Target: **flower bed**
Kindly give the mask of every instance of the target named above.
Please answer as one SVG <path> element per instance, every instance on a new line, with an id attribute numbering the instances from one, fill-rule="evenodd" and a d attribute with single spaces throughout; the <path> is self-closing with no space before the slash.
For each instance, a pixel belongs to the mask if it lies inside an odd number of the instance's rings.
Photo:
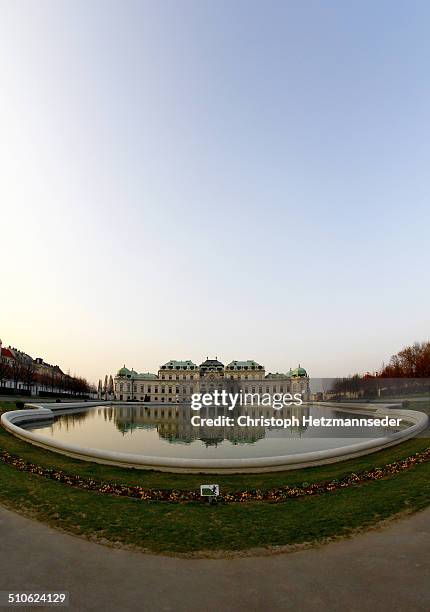
<path id="1" fill-rule="evenodd" d="M 309 484 L 304 482 L 300 485 L 279 487 L 266 490 L 252 489 L 234 492 L 218 496 L 217 501 L 223 503 L 240 503 L 258 501 L 265 501 L 271 503 L 279 503 L 291 498 L 319 495 L 337 490 L 356 486 L 370 481 L 383 479 L 410 469 L 416 465 L 430 460 L 430 446 L 423 451 L 414 454 L 404 459 L 365 471 L 349 474 L 342 478 Z M 118 483 L 107 483 L 53 469 L 40 466 L 24 460 L 4 450 L 0 452 L 0 461 L 20 471 L 26 472 L 57 481 L 72 487 L 95 491 L 102 494 L 134 498 L 144 501 L 161 501 L 173 503 L 184 502 L 206 502 L 198 490 L 153 489 L 132 485 L 125 485 Z"/>

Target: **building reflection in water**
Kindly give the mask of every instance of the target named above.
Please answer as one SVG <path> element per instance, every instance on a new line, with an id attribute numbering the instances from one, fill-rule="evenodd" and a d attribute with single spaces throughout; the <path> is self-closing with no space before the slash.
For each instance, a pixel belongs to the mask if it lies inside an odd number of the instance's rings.
<path id="1" fill-rule="evenodd" d="M 261 417 L 269 418 L 273 416 L 280 419 L 290 419 L 295 417 L 301 422 L 303 416 L 309 416 L 310 411 L 308 406 L 297 406 L 285 407 L 279 410 L 259 406 L 237 407 L 232 411 L 225 407 L 204 407 L 198 412 L 192 410 L 190 405 L 147 405 L 113 406 L 99 408 L 105 420 L 113 421 L 120 432 L 124 434 L 132 433 L 136 429 L 156 429 L 160 438 L 174 444 L 189 444 L 197 440 L 202 441 L 205 446 L 216 446 L 226 440 L 235 445 L 242 444 L 252 444 L 263 438 L 270 437 L 270 431 L 286 432 L 299 436 L 306 430 L 308 426 L 298 425 L 287 429 L 257 425 L 251 426 L 239 426 L 236 419 L 240 416 L 248 416 L 254 419 Z M 195 426 L 191 425 L 191 418 L 197 414 L 204 418 L 214 418 L 220 416 L 232 416 L 235 423 L 231 426 L 209 426 L 205 425 Z"/>

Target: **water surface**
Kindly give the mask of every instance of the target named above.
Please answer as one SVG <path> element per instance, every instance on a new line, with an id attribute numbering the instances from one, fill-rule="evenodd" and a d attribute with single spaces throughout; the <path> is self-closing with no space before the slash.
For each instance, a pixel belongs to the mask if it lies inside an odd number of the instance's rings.
<path id="1" fill-rule="evenodd" d="M 312 426 L 306 427 L 301 426 L 288 429 L 256 426 L 252 427 L 192 427 L 190 420 L 195 413 L 186 405 L 163 405 L 131 404 L 119 406 L 105 405 L 56 416 L 45 422 L 26 423 L 25 428 L 56 440 L 81 447 L 160 457 L 173 457 L 203 459 L 219 459 L 265 457 L 329 449 L 361 442 L 366 439 L 382 437 L 399 430 L 384 427 L 324 428 Z M 301 406 L 275 411 L 257 408 L 249 408 L 247 414 L 256 417 L 260 415 L 281 418 L 290 418 L 293 414 L 298 417 L 311 414 L 316 418 L 323 416 L 330 417 L 355 418 L 366 415 L 317 406 Z M 244 413 L 242 408 L 241 412 L 233 411 L 234 417 Z M 233 415 L 225 408 L 223 414 Z M 205 416 L 215 416 L 211 413 Z"/>

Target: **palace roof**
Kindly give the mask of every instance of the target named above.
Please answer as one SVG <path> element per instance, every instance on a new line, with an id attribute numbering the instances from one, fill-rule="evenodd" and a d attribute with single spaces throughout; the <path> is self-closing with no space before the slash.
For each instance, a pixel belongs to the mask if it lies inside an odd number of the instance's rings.
<path id="1" fill-rule="evenodd" d="M 158 379 L 157 375 L 152 373 L 138 373 L 132 369 L 130 370 L 124 366 L 117 372 L 117 376 L 122 377 L 126 377 L 131 379 L 150 380 Z"/>
<path id="2" fill-rule="evenodd" d="M 256 370 L 254 369 L 263 370 L 265 367 L 253 360 L 240 361 L 234 360 L 227 365 L 226 368 L 232 370 Z"/>
<path id="3" fill-rule="evenodd" d="M 191 360 L 181 361 L 174 360 L 170 360 L 165 364 L 161 366 L 160 365 L 160 369 L 188 369 L 190 370 L 197 369 L 197 365 L 193 362 Z"/>
<path id="4" fill-rule="evenodd" d="M 213 367 L 217 368 L 221 367 L 222 369 L 225 365 L 216 359 L 211 359 L 207 358 L 204 362 L 200 364 L 199 368 L 209 368 Z"/>

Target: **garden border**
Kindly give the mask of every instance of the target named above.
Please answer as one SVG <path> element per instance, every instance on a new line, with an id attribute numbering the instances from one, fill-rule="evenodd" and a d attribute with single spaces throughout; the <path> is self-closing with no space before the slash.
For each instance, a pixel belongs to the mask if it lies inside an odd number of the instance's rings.
<path id="1" fill-rule="evenodd" d="M 280 503 L 292 498 L 318 495 L 363 484 L 370 481 L 380 480 L 410 469 L 416 465 L 430 461 L 430 446 L 424 450 L 397 461 L 357 473 L 353 472 L 341 478 L 309 484 L 305 482 L 301 485 L 277 487 L 265 490 L 255 489 L 244 490 L 221 495 L 217 498 L 217 502 L 226 503 L 237 503 L 261 501 L 272 503 Z M 26 472 L 47 478 L 69 486 L 86 490 L 91 490 L 101 494 L 132 498 L 144 501 L 160 501 L 169 503 L 198 502 L 206 503 L 207 499 L 201 497 L 199 490 L 152 489 L 136 485 L 126 485 L 118 483 L 108 483 L 45 467 L 26 461 L 15 455 L 3 450 L 0 454 L 0 461 L 22 472 Z"/>

